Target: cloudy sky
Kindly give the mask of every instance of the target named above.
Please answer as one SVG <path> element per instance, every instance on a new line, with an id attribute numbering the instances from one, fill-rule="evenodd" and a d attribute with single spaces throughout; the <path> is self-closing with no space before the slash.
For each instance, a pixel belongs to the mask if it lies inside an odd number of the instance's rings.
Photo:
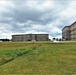
<path id="1" fill-rule="evenodd" d="M 35 33 L 33 34 L 43 33 L 45 34 L 46 33 L 50 35 L 49 37 L 51 38 L 55 37 L 59 37 L 60 39 L 62 31 L 61 30 L 64 26 L 69 25 L 70 25 L 74 22 L 76 21 L 76 0 L 0 0 L 0 38 L 11 38 L 11 35 L 14 34 L 31 34 Z"/>

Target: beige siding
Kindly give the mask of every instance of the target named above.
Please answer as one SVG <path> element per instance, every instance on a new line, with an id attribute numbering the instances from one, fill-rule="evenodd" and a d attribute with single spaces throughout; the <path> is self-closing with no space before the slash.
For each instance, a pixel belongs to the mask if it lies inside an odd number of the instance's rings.
<path id="1" fill-rule="evenodd" d="M 73 24 L 69 26 L 69 29 L 67 26 L 62 29 L 62 37 L 67 38 L 71 40 L 76 40 L 76 22 L 73 23 Z"/>
<path id="2" fill-rule="evenodd" d="M 34 40 L 39 41 L 48 41 L 49 40 L 48 35 L 49 34 L 27 34 L 23 35 L 12 35 L 12 41 L 29 41 L 30 39 L 30 41 Z"/>

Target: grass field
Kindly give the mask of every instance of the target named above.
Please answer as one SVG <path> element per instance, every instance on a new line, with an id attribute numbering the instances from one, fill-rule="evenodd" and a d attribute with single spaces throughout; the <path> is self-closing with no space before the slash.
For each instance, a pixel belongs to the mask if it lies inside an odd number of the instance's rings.
<path id="1" fill-rule="evenodd" d="M 10 75 L 14 74 L 15 75 L 20 75 L 18 74 L 23 75 L 76 75 L 76 42 L 66 43 L 52 43 L 48 42 L 44 43 L 33 43 L 35 44 L 31 43 L 15 43 L 9 42 L 11 43 L 6 42 L 8 43 L 0 43 L 0 75 Z"/>

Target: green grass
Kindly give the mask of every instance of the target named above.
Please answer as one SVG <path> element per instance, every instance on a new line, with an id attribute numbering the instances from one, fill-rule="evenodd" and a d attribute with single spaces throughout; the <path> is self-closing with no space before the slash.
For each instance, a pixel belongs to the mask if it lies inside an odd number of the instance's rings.
<path id="1" fill-rule="evenodd" d="M 0 65 L 0 73 L 1 75 L 3 74 L 12 75 L 10 74 L 20 75 L 18 74 L 23 75 L 21 74 L 28 75 L 55 75 L 53 74 L 58 75 L 75 75 L 76 73 L 76 44 L 75 42 L 69 43 L 50 43 L 46 42 L 48 43 L 33 43 L 35 44 L 31 43 L 0 43 L 0 58 L 2 61 L 0 63 L 4 63 Z M 10 59 L 12 58 L 14 59 L 10 61 L 9 59 Z M 21 54 L 20 56 L 17 54 Z"/>

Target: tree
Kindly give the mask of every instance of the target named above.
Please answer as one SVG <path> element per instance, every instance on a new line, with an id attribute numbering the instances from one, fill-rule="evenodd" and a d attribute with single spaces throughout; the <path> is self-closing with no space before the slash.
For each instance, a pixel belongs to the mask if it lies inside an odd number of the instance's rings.
<path id="1" fill-rule="evenodd" d="M 53 40 L 56 40 L 56 38 L 53 38 Z"/>

